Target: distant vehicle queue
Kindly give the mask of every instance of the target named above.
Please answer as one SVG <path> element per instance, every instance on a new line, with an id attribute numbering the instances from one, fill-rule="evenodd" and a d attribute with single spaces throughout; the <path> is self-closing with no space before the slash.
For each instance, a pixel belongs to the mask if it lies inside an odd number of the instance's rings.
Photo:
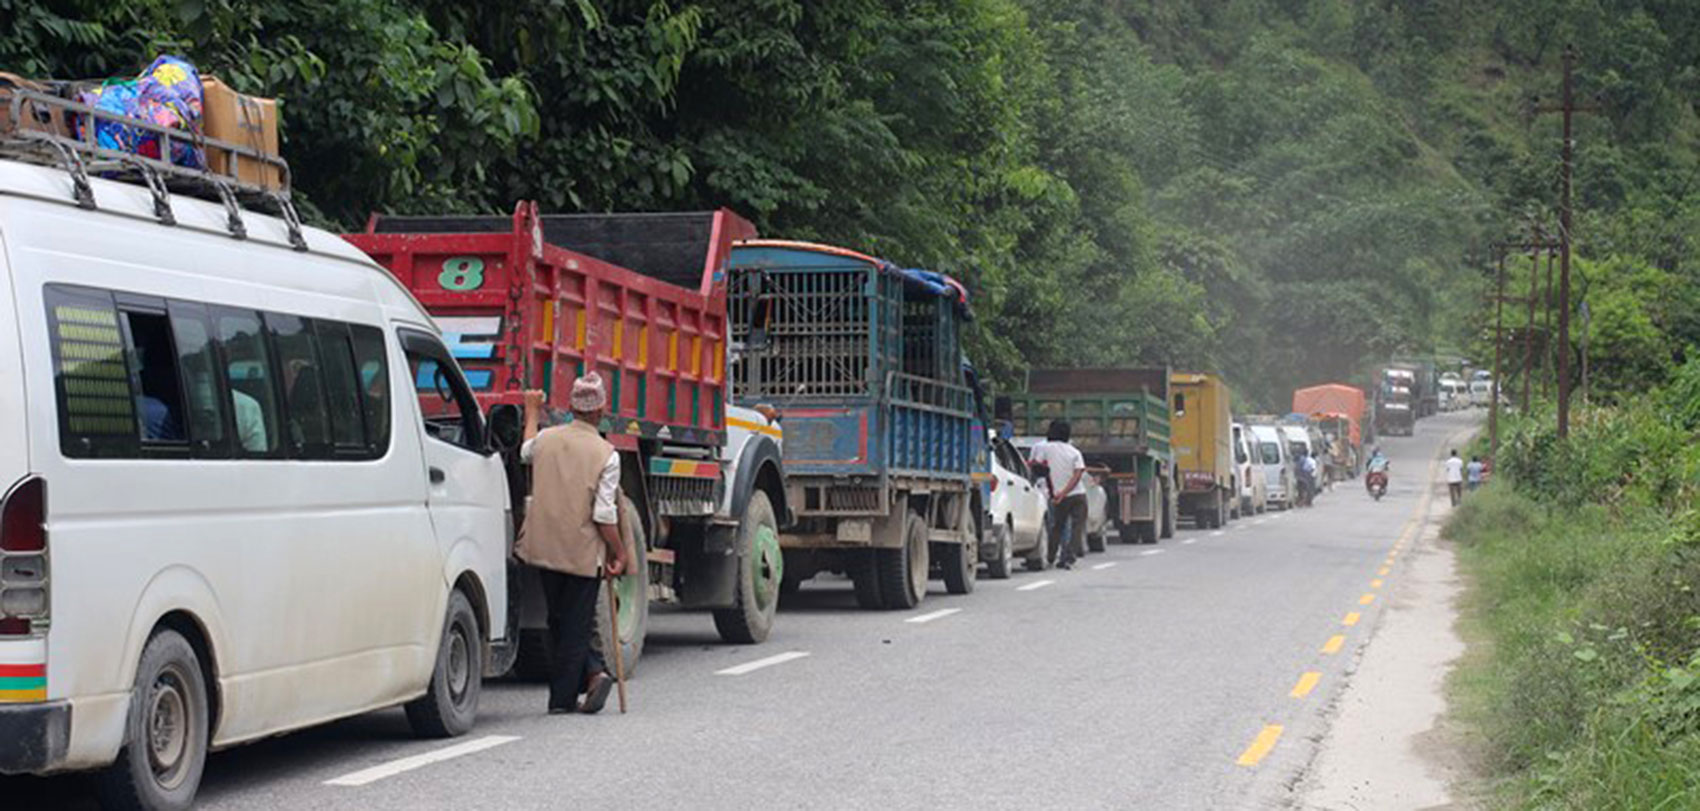
<path id="1" fill-rule="evenodd" d="M 387 706 L 402 705 L 419 735 L 457 736 L 474 726 L 483 676 L 545 674 L 562 621 L 557 584 L 514 558 L 516 535 L 534 504 L 526 444 L 539 429 L 585 417 L 607 479 L 610 564 L 592 646 L 629 670 L 641 662 L 650 602 L 706 610 L 725 642 L 760 643 L 772 633 L 779 601 L 819 574 L 846 575 L 862 608 L 914 609 L 938 578 L 950 593 L 970 593 L 979 577 L 1068 565 L 1110 542 L 1156 544 L 1185 520 L 1203 529 L 1266 510 L 1307 505 L 1332 483 L 1358 476 L 1384 407 L 1420 411 L 1426 390 L 1417 375 L 1393 375 L 1375 395 L 1337 383 L 1295 392 L 1291 415 L 1235 418 L 1221 377 L 1166 368 L 1032 369 L 1022 390 L 989 397 L 963 347 L 970 295 L 955 279 L 836 246 L 762 238 L 735 213 L 548 215 L 523 202 L 508 216 L 373 217 L 364 232 L 340 237 L 302 225 L 287 198 L 287 170 L 274 155 L 208 138 L 196 146 L 271 169 L 266 181 L 114 150 L 28 121 L 75 114 L 149 134 L 172 156 L 172 129 L 24 90 L 11 91 L 26 126 L 0 131 L 0 314 L 17 329 L 0 329 L 0 774 L 100 769 L 100 797 L 108 807 L 178 809 L 192 804 L 208 751 Z M 575 711 L 600 710 L 608 674 L 591 674 L 599 695 Z M 570 694 L 548 709 L 575 712 Z"/>

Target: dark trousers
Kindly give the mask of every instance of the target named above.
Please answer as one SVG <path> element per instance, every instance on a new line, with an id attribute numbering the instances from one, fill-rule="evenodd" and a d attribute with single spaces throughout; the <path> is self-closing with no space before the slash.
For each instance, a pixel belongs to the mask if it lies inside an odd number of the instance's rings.
<path id="1" fill-rule="evenodd" d="M 1050 532 L 1052 547 L 1051 553 L 1053 562 L 1072 565 L 1077 557 L 1076 549 L 1083 549 L 1086 519 L 1088 511 L 1086 495 L 1080 494 L 1067 497 L 1060 502 L 1052 505 L 1050 516 L 1051 523 Z"/>
<path id="2" fill-rule="evenodd" d="M 544 570 L 539 571 L 547 609 L 549 668 L 549 709 L 570 709 L 576 708 L 578 697 L 591 675 L 607 669 L 601 655 L 592 643 L 596 632 L 595 624 L 600 579 Z"/>
<path id="3" fill-rule="evenodd" d="M 1452 506 L 1457 506 L 1461 503 L 1463 484 L 1457 482 L 1448 483 L 1450 500 Z"/>

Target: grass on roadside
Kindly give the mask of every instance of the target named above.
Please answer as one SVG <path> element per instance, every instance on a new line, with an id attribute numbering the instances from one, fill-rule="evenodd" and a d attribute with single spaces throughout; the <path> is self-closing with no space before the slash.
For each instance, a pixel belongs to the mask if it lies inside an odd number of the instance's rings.
<path id="1" fill-rule="evenodd" d="M 1472 583 L 1463 605 L 1465 632 L 1476 645 L 1449 683 L 1460 713 L 1485 739 L 1488 772 L 1496 778 L 1496 800 L 1512 807 L 1599 809 L 1693 808 L 1700 805 L 1700 606 L 1700 533 L 1687 515 L 1675 523 L 1653 509 L 1613 510 L 1598 506 L 1541 504 L 1499 482 L 1474 494 L 1454 513 L 1445 534 L 1459 544 L 1461 565 Z"/>

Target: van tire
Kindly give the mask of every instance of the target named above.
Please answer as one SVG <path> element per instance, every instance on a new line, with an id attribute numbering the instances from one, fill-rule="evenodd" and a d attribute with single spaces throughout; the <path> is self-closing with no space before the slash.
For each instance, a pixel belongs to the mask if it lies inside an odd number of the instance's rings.
<path id="1" fill-rule="evenodd" d="M 419 737 L 438 738 L 455 737 L 470 731 L 476 720 L 481 690 L 485 645 L 478 621 L 470 602 L 462 591 L 456 589 L 450 593 L 443 631 L 434 666 L 425 695 L 405 705 L 405 713 L 411 729 Z"/>
<path id="2" fill-rule="evenodd" d="M 97 779 L 96 790 L 102 808 L 147 811 L 174 811 L 191 808 L 203 774 L 210 735 L 209 693 L 199 658 L 191 644 L 178 631 L 163 627 L 152 635 L 144 647 L 137 668 L 125 730 L 125 742 L 117 758 Z M 166 741 L 156 742 L 148 732 L 157 725 L 165 725 Z M 156 762 L 156 754 L 170 759 L 163 776 Z M 180 740 L 169 740 L 172 731 L 181 731 Z M 156 752 L 162 742 L 166 752 Z"/>
<path id="3" fill-rule="evenodd" d="M 930 573 L 930 544 L 927 538 L 926 521 L 917 513 L 910 511 L 906 517 L 903 546 L 896 549 L 880 549 L 875 551 L 875 560 L 883 606 L 889 610 L 907 610 L 918 606 L 925 596 Z"/>
<path id="4" fill-rule="evenodd" d="M 625 676 L 630 677 L 635 671 L 644 649 L 649 609 L 649 572 L 647 562 L 647 533 L 635 503 L 623 493 L 620 497 L 621 521 L 626 531 L 622 540 L 626 543 L 631 570 L 615 579 L 604 579 L 598 591 L 596 614 L 597 636 L 594 642 L 608 667 L 614 668 L 613 644 L 620 643 L 621 663 Z M 608 614 L 609 600 L 607 591 L 618 587 L 621 591 L 621 640 L 615 640 L 611 619 Z"/>
<path id="5" fill-rule="evenodd" d="M 1025 559 L 1025 568 L 1029 571 L 1038 572 L 1048 570 L 1051 566 L 1050 552 L 1051 544 L 1049 529 L 1049 516 L 1047 515 L 1041 522 L 1038 536 L 1033 549 Z"/>
<path id="6" fill-rule="evenodd" d="M 771 630 L 783 583 L 783 555 L 779 545 L 777 520 L 767 493 L 758 490 L 753 492 L 736 531 L 737 553 L 737 576 L 734 606 L 713 611 L 714 624 L 724 642 L 737 644 L 751 644 L 766 641 Z"/>

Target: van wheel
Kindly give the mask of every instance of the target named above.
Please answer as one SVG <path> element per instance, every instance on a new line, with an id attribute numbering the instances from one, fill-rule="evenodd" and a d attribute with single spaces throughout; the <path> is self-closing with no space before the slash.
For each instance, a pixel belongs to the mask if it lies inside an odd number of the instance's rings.
<path id="1" fill-rule="evenodd" d="M 918 513 L 908 512 L 906 519 L 903 548 L 875 550 L 875 560 L 879 575 L 879 588 L 886 610 L 903 610 L 915 608 L 925 596 L 930 573 L 930 551 L 925 520 Z"/>
<path id="2" fill-rule="evenodd" d="M 438 649 L 436 661 L 426 695 L 405 705 L 405 713 L 413 732 L 420 737 L 452 737 L 462 735 L 473 727 L 476 718 L 482 682 L 484 646 L 476 616 L 466 596 L 457 589 L 450 594 L 443 634 Z"/>
<path id="3" fill-rule="evenodd" d="M 137 669 L 125 731 L 125 741 L 116 761 L 101 774 L 96 785 L 101 807 L 109 809 L 145 809 L 149 811 L 187 809 L 192 805 L 203 773 L 209 738 L 209 706 L 207 690 L 198 656 L 187 640 L 175 630 L 158 630 L 145 645 Z"/>
<path id="4" fill-rule="evenodd" d="M 649 606 L 648 594 L 647 535 L 636 507 L 630 498 L 622 494 L 620 498 L 621 521 L 626 531 L 624 537 L 632 569 L 619 577 L 604 580 L 598 592 L 596 641 L 608 667 L 613 668 L 613 645 L 619 643 L 624 674 L 629 677 L 634 673 L 644 648 Z M 615 639 L 608 611 L 608 597 L 606 591 L 613 588 L 619 600 L 619 639 Z"/>
<path id="5" fill-rule="evenodd" d="M 987 573 L 989 578 L 1000 580 L 1010 578 L 1013 567 L 1013 548 L 1012 532 L 1007 525 L 1001 524 L 992 528 L 993 544 L 993 551 L 992 556 L 987 562 Z"/>
<path id="6" fill-rule="evenodd" d="M 767 494 L 758 490 L 753 493 L 737 529 L 738 575 L 734 607 L 714 611 L 713 616 L 717 630 L 724 641 L 739 644 L 759 643 L 766 640 L 771 630 L 783 580 L 783 557 L 779 541 L 777 521 Z"/>

